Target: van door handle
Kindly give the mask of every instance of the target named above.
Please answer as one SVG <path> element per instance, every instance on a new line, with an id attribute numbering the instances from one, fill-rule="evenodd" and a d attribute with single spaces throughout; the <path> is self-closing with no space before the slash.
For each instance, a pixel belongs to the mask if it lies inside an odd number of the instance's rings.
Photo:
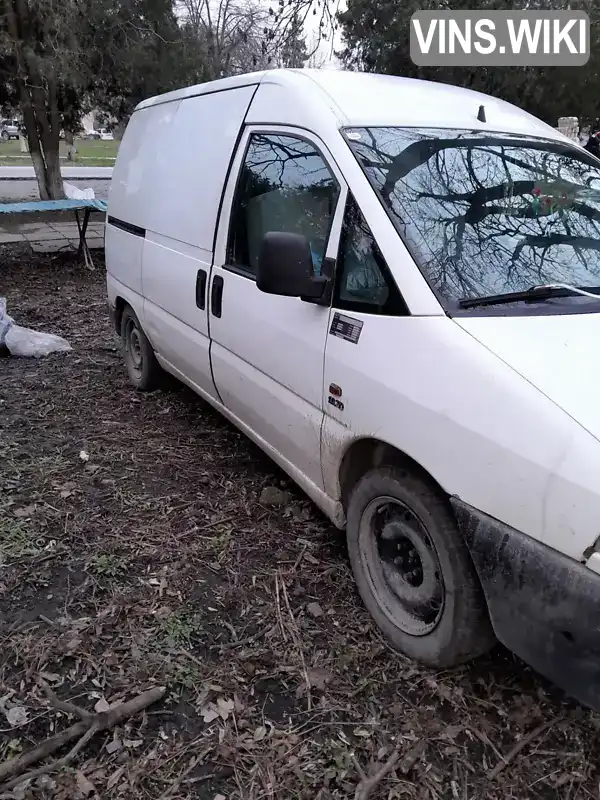
<path id="1" fill-rule="evenodd" d="M 196 287 L 196 305 L 201 310 L 205 310 L 206 306 L 206 294 L 207 274 L 206 270 L 200 269 L 197 274 Z"/>
<path id="2" fill-rule="evenodd" d="M 220 318 L 222 313 L 222 306 L 223 286 L 224 282 L 222 276 L 218 275 L 213 278 L 211 293 L 211 309 L 212 313 L 215 317 Z"/>

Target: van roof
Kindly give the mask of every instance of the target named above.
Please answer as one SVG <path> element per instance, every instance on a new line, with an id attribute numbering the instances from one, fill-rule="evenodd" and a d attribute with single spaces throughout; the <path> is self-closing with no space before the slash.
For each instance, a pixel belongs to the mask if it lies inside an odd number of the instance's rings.
<path id="1" fill-rule="evenodd" d="M 343 126 L 368 126 L 396 125 L 415 127 L 449 128 L 511 132 L 561 140 L 570 141 L 566 136 L 527 112 L 500 99 L 464 88 L 430 81 L 369 73 L 340 70 L 276 69 L 241 75 L 184 88 L 140 102 L 136 110 L 204 94 L 248 85 L 275 84 L 294 94 L 301 105 L 326 101 Z M 477 119 L 481 104 L 485 109 L 485 123 Z"/>

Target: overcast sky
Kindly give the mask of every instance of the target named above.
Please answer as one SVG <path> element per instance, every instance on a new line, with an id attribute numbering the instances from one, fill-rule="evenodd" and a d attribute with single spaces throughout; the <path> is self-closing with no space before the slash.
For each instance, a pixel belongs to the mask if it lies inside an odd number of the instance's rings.
<path id="1" fill-rule="evenodd" d="M 343 44 L 340 32 L 336 30 L 332 38 L 330 30 L 328 40 L 321 40 L 315 56 L 316 65 L 321 66 L 321 60 L 323 68 L 341 68 L 341 64 L 333 54 L 335 50 L 340 50 Z M 307 16 L 305 24 L 305 29 L 307 40 L 307 46 L 310 52 L 317 41 L 319 32 L 318 24 L 320 19 L 320 10 L 316 5 L 315 0 L 313 0 L 314 6 L 318 10 L 316 15 L 312 13 L 312 8 Z M 320 0 L 329 4 L 332 14 L 344 10 L 347 6 L 347 0 Z M 180 0 L 176 5 L 176 13 L 183 17 L 185 13 L 185 0 Z M 276 0 L 259 0 L 265 7 L 273 7 Z M 209 0 L 211 7 L 218 8 L 221 0 Z"/>
<path id="2" fill-rule="evenodd" d="M 321 40 L 317 53 L 317 60 L 323 57 L 324 62 L 323 66 L 329 68 L 341 68 L 341 65 L 333 54 L 333 50 L 340 50 L 342 46 L 342 38 L 339 30 L 336 31 L 332 43 L 331 36 L 327 41 Z M 315 15 L 310 12 L 306 22 L 306 32 L 309 50 L 318 37 L 318 23 L 320 18 L 319 14 Z M 332 11 L 343 10 L 346 8 L 346 0 L 338 0 L 337 3 L 333 0 L 332 5 Z"/>

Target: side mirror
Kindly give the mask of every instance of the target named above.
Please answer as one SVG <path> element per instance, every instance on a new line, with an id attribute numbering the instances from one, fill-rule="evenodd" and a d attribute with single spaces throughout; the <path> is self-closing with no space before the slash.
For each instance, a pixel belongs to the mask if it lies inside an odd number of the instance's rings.
<path id="1" fill-rule="evenodd" d="M 256 280 L 258 289 L 266 293 L 284 296 L 290 296 L 315 301 L 328 302 L 326 290 L 330 281 L 327 276 L 315 276 L 310 246 L 307 238 L 302 235 L 286 232 L 267 232 L 263 238 L 259 255 Z"/>

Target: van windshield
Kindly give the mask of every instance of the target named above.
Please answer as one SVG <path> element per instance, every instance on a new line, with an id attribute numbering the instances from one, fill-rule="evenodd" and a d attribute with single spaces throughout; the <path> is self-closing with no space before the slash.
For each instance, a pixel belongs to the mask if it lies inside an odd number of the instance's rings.
<path id="1" fill-rule="evenodd" d="M 441 301 L 455 309 L 459 300 L 524 291 L 533 286 L 558 283 L 597 289 L 600 285 L 600 163 L 583 149 L 555 141 L 476 131 L 380 127 L 344 129 L 345 137 L 419 267 Z M 579 303 L 586 298 L 572 297 L 561 301 Z"/>

